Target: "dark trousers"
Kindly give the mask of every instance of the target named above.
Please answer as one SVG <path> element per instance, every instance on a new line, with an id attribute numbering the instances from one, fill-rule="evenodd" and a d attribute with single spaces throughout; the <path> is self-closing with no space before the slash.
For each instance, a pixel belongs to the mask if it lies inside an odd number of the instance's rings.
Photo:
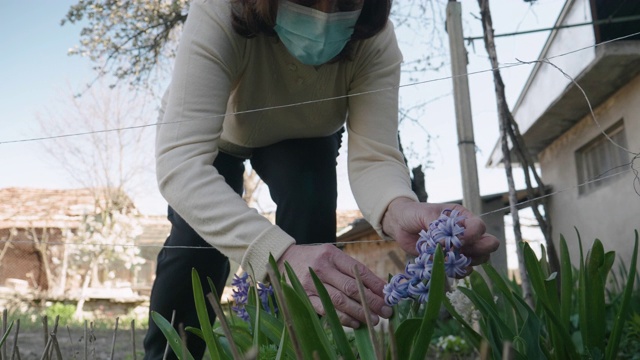
<path id="1" fill-rule="evenodd" d="M 288 140 L 262 148 L 254 149 L 250 161 L 253 168 L 269 188 L 271 197 L 276 204 L 276 224 L 295 239 L 298 244 L 325 243 L 336 241 L 336 202 L 337 196 L 336 163 L 343 130 L 329 137 Z M 222 294 L 223 289 L 229 275 L 229 259 L 205 241 L 169 206 L 168 218 L 172 225 L 171 232 L 157 258 L 156 278 L 151 292 L 150 310 L 157 312 L 170 321 L 175 309 L 174 325 L 177 329 L 179 324 L 200 328 L 196 313 L 191 282 L 191 268 L 197 269 L 204 291 L 208 288 L 207 277 L 211 278 L 218 294 Z M 243 189 L 244 160 L 220 152 L 213 165 L 231 187 L 241 196 Z M 159 360 L 163 358 L 167 340 L 150 317 L 148 331 L 144 340 L 145 359 Z M 187 332 L 187 342 L 189 350 L 196 359 L 202 358 L 205 348 L 204 341 Z M 212 324 L 215 320 L 213 309 L 207 305 Z M 178 359 L 170 349 L 168 359 Z M 213 203 L 212 206 L 226 206 Z"/>

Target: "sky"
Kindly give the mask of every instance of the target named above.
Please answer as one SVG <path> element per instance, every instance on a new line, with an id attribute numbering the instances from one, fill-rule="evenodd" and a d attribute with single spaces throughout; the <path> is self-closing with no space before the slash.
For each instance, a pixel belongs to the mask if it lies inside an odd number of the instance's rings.
<path id="1" fill-rule="evenodd" d="M 43 133 L 40 128 L 44 114 L 65 110 L 60 108 L 73 93 L 81 92 L 95 76 L 90 60 L 77 56 L 68 56 L 66 52 L 78 42 L 80 27 L 72 25 L 60 26 L 60 22 L 75 0 L 1 0 L 0 12 L 7 15 L 0 24 L 0 48 L 2 52 L 0 71 L 0 187 L 71 188 L 79 186 L 49 155 L 42 144 L 43 140 L 14 142 L 41 137 Z M 421 74 L 419 79 L 426 82 L 415 86 L 410 78 L 403 78 L 400 93 L 403 105 L 409 107 L 418 102 L 429 101 L 423 113 L 416 116 L 417 122 L 403 121 L 400 127 L 403 144 L 408 154 L 411 166 L 430 163 L 425 175 L 430 201 L 439 202 L 461 199 L 462 195 L 452 91 L 448 54 L 432 60 L 446 64 L 438 71 Z M 484 166 L 498 139 L 498 124 L 491 72 L 484 72 L 469 77 L 481 196 L 507 191 L 504 169 L 488 169 Z M 522 0 L 491 0 L 495 34 L 551 27 L 555 21 L 565 0 L 539 0 L 533 3 Z M 536 59 L 549 32 L 531 34 L 497 39 L 498 58 L 502 64 Z M 143 185 L 131 196 L 144 214 L 163 214 L 167 206 L 159 194 L 153 176 L 146 174 L 142 180 Z M 513 105 L 532 67 L 523 65 L 503 70 L 508 100 Z M 465 36 L 480 36 L 482 32 L 476 0 L 462 0 L 463 24 Z M 340 209 L 355 209 L 357 206 L 349 190 L 345 160 L 346 151 L 341 151 L 338 170 Z M 470 73 L 491 69 L 481 40 L 467 44 Z M 421 36 L 399 29 L 398 40 L 407 60 L 418 52 L 429 50 L 423 42 L 416 42 Z M 268 200 L 268 190 L 262 189 L 260 201 L 262 210 L 273 210 L 273 205 Z M 153 143 L 153 131 L 147 131 L 142 141 Z M 148 123 L 156 122 L 150 113 Z M 441 39 L 446 46 L 448 39 Z"/>

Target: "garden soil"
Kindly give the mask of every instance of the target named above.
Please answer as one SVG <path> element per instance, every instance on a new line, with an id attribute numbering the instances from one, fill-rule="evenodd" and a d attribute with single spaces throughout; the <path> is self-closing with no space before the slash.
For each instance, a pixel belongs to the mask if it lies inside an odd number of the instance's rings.
<path id="1" fill-rule="evenodd" d="M 146 329 L 137 330 L 135 336 L 135 356 L 130 327 L 126 329 L 119 329 L 116 334 L 116 338 L 114 343 L 114 329 L 94 329 L 92 334 L 88 331 L 87 342 L 87 360 L 101 360 L 105 359 L 124 360 L 142 359 L 144 354 L 142 344 Z M 63 360 L 85 360 L 85 343 L 84 328 L 58 328 L 57 337 Z M 18 345 L 21 360 L 41 360 L 45 346 L 43 329 L 33 329 L 20 329 L 18 340 Z M 5 343 L 6 349 L 0 349 L 2 355 L 7 354 L 7 359 L 11 359 L 15 334 L 13 331 Z M 57 359 L 54 349 L 49 359 L 53 360 Z M 113 358 L 111 355 L 113 350 Z"/>

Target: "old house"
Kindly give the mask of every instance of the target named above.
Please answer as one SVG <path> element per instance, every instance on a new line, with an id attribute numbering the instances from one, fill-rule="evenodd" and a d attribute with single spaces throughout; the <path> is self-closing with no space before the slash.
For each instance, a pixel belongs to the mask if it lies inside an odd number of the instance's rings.
<path id="1" fill-rule="evenodd" d="M 555 67 L 543 62 L 536 63 L 512 111 L 529 150 L 538 161 L 544 183 L 551 187 L 553 195 L 549 199 L 550 215 L 553 226 L 553 238 L 557 243 L 562 233 L 566 237 L 574 259 L 579 253 L 574 226 L 578 229 L 587 246 L 596 238 L 602 239 L 607 250 L 614 250 L 628 265 L 633 244 L 634 229 L 640 229 L 640 185 L 637 156 L 640 151 L 640 24 L 640 1 L 570 0 L 565 4 L 538 59 L 548 59 Z M 489 161 L 488 166 L 497 166 L 503 159 L 498 143 Z"/>
<path id="2" fill-rule="evenodd" d="M 126 194 L 99 189 L 48 189 L 6 188 L 0 190 L 0 285 L 5 293 L 12 294 L 20 293 L 51 298 L 72 299 L 79 296 L 84 274 L 88 271 L 87 264 L 97 257 L 107 244 L 91 245 L 101 238 L 88 240 L 78 235 L 83 227 L 88 227 L 87 216 L 96 214 L 96 209 L 105 208 L 105 197 L 111 197 L 111 206 L 123 209 L 132 214 L 138 234 L 132 245 L 140 249 L 135 266 L 123 266 L 120 260 L 103 262 L 91 276 L 89 284 L 89 297 L 104 298 L 123 296 L 135 297 L 148 293 L 152 283 L 156 256 L 169 231 L 169 225 L 165 217 L 146 217 L 137 213 L 133 204 Z M 127 251 L 133 246 L 124 244 L 121 251 Z M 94 246 L 84 252 L 78 250 L 90 245 Z"/>

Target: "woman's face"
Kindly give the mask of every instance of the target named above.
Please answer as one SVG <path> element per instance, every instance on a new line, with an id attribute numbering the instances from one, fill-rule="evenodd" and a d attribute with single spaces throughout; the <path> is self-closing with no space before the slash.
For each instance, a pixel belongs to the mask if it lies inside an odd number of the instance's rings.
<path id="1" fill-rule="evenodd" d="M 362 9 L 364 0 L 291 0 L 291 2 L 304 6 L 309 7 L 314 9 L 325 13 L 346 12 L 358 10 Z"/>

